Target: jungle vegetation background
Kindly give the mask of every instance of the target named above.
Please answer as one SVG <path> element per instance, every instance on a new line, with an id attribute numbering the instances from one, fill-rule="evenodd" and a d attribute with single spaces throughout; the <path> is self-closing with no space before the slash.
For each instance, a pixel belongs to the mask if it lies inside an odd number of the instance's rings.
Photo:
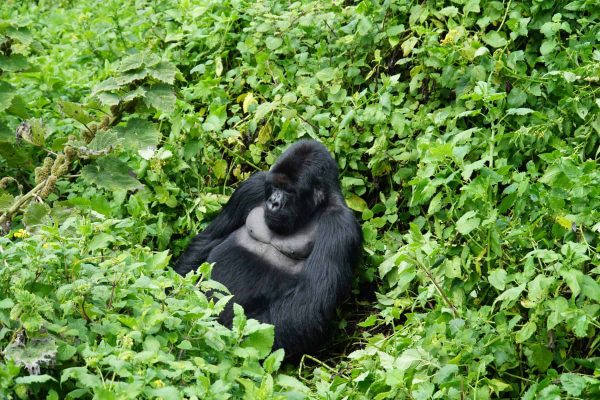
<path id="1" fill-rule="evenodd" d="M 597 0 L 553 1 L 426 0 L 422 1 L 68 0 L 4 0 L 0 6 L 0 398 L 329 399 L 589 399 L 600 395 L 600 238 L 600 97 L 600 5 Z M 190 238 L 214 217 L 238 183 L 255 171 L 268 168 L 287 145 L 303 137 L 322 141 L 336 155 L 346 200 L 362 223 L 366 257 L 356 274 L 352 299 L 341 309 L 329 348 L 295 365 L 283 362 L 283 351 L 271 352 L 273 328 L 245 318 L 240 308 L 231 331 L 214 321 L 225 300 L 214 303 L 203 293 L 213 287 L 209 265 L 182 279 L 168 267 Z"/>

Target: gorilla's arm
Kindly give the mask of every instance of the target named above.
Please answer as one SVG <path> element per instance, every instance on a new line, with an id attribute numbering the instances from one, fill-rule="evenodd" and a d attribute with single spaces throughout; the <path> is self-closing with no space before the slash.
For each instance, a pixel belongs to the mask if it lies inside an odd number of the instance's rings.
<path id="1" fill-rule="evenodd" d="M 259 205 L 264 201 L 264 191 L 266 172 L 257 172 L 241 184 L 234 192 L 228 202 L 219 214 L 208 226 L 204 231 L 193 238 L 185 252 L 179 258 L 175 266 L 175 271 L 181 275 L 185 275 L 190 271 L 195 269 L 206 260 L 211 250 L 216 246 L 226 239 L 228 235 L 243 225 L 250 211 Z"/>
<path id="2" fill-rule="evenodd" d="M 307 260 L 297 284 L 293 290 L 283 295 L 280 301 L 276 301 L 269 310 L 269 319 L 276 327 L 274 348 L 285 347 L 290 355 L 311 351 L 323 340 L 327 328 L 335 314 L 336 305 L 349 293 L 352 279 L 352 269 L 360 258 L 362 235 L 360 227 L 349 209 L 335 206 L 328 209 L 320 216 L 313 250 Z"/>

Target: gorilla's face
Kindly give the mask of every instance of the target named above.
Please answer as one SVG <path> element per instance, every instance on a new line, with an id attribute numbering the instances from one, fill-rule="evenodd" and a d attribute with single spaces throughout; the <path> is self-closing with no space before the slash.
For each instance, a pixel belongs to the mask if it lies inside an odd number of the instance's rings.
<path id="1" fill-rule="evenodd" d="M 276 162 L 266 176 L 264 205 L 265 213 L 265 222 L 270 229 L 279 234 L 290 234 L 301 228 L 313 215 L 317 209 L 327 202 L 329 194 L 332 190 L 339 190 L 338 181 L 337 165 L 325 147 L 311 142 L 298 142 L 287 150 Z"/>
<path id="2" fill-rule="evenodd" d="M 307 201 L 307 194 L 305 190 L 296 189 L 283 181 L 282 177 L 277 174 L 268 174 L 265 186 L 265 201 L 264 205 L 265 213 L 265 221 L 268 227 L 275 232 L 281 234 L 288 234 L 293 232 L 302 226 L 303 222 L 308 220 L 313 213 L 316 206 L 313 202 Z"/>

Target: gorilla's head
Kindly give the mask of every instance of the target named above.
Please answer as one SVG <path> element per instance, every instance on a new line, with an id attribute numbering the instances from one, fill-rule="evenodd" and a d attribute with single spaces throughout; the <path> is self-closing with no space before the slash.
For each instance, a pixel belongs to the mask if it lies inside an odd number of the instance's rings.
<path id="1" fill-rule="evenodd" d="M 307 140 L 296 143 L 283 153 L 270 170 L 266 178 L 265 187 L 265 218 L 267 226 L 272 230 L 280 234 L 288 234 L 296 231 L 304 225 L 319 208 L 324 206 L 330 202 L 332 193 L 339 193 L 338 170 L 336 163 L 327 149 L 318 142 Z"/>

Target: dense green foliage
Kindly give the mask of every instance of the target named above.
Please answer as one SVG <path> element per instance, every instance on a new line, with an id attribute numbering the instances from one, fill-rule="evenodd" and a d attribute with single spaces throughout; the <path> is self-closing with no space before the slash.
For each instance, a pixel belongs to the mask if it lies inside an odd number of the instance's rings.
<path id="1" fill-rule="evenodd" d="M 492 1 L 476 0 L 376 1 L 108 0 L 62 1 L 4 0 L 0 6 L 0 232 L 0 373 L 0 398 L 99 398 L 391 399 L 462 398 L 587 399 L 600 395 L 600 166 L 600 4 L 595 0 L 553 1 Z M 267 169 L 288 144 L 302 137 L 316 138 L 330 148 L 339 163 L 346 200 L 362 221 L 366 258 L 356 274 L 353 299 L 341 311 L 334 347 L 302 362 L 299 369 L 283 363 L 283 351 L 270 353 L 274 328 L 245 318 L 239 307 L 232 331 L 214 321 L 228 297 L 213 302 L 203 293 L 214 286 L 208 264 L 197 274 L 182 278 L 168 268 L 169 261 L 218 211 L 238 182 L 257 169 Z"/>

